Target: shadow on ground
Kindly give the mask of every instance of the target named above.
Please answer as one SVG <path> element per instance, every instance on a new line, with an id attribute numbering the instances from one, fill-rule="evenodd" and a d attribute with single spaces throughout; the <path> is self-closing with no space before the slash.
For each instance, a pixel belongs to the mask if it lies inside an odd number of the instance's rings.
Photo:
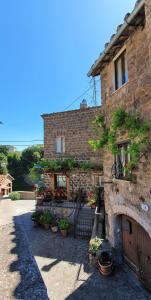
<path id="1" fill-rule="evenodd" d="M 46 231 L 39 227 L 33 227 L 30 218 L 31 214 L 29 213 L 14 217 L 15 226 L 12 235 L 16 235 L 14 240 L 16 247 L 11 251 L 17 253 L 19 259 L 9 267 L 12 273 L 13 272 L 19 271 L 21 275 L 21 281 L 14 293 L 17 299 L 38 299 L 36 300 L 48 299 L 48 297 L 40 295 L 41 290 L 45 290 L 40 274 L 37 270 L 36 266 L 31 254 L 27 248 L 27 242 L 26 237 L 22 238 L 21 227 L 27 236 L 34 256 L 40 258 L 41 262 L 41 266 L 40 271 L 48 275 L 48 284 L 50 289 L 54 290 L 55 293 L 58 288 L 58 293 L 50 300 L 98 300 L 103 299 L 114 300 L 147 300 L 151 299 L 150 295 L 145 291 L 134 277 L 121 269 L 116 269 L 113 275 L 107 278 L 100 275 L 98 270 L 93 271 L 88 264 L 88 241 L 84 240 L 77 240 L 70 236 L 66 238 L 62 238 L 60 234 L 52 234 L 50 230 Z M 69 290 L 69 285 L 73 280 L 72 276 L 76 269 L 73 287 Z M 33 298 L 30 297 L 36 289 L 39 294 Z M 46 257 L 46 261 L 42 259 Z M 66 261 L 67 265 L 63 265 Z M 77 266 L 74 270 L 73 266 Z M 50 261 L 50 263 L 44 263 Z M 23 296 L 21 297 L 21 292 Z"/>
<path id="2" fill-rule="evenodd" d="M 18 272 L 20 276 L 20 281 L 14 291 L 14 295 L 13 295 L 15 299 L 30 299 L 45 300 L 49 299 L 47 295 L 47 291 L 36 263 L 34 258 L 30 250 L 29 244 L 26 237 L 24 232 L 20 225 L 16 222 L 16 217 L 14 220 L 14 230 L 10 233 L 12 236 L 12 241 L 15 245 L 15 247 L 11 250 L 11 254 L 13 254 L 17 255 L 17 260 L 13 262 L 10 266 L 10 272 Z"/>

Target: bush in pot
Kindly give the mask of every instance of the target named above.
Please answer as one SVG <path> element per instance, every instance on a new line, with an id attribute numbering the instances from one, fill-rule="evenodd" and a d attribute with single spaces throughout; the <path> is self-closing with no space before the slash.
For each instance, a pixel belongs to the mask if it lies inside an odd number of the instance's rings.
<path id="1" fill-rule="evenodd" d="M 70 229 L 70 223 L 68 219 L 67 218 L 63 218 L 59 220 L 58 225 L 61 233 L 63 237 L 66 237 L 68 233 L 69 227 Z"/>
<path id="2" fill-rule="evenodd" d="M 90 241 L 89 246 L 89 260 L 91 264 L 96 264 L 97 257 L 97 253 L 101 246 L 103 240 L 97 237 L 94 238 L 93 237 Z"/>
<path id="3" fill-rule="evenodd" d="M 42 214 L 40 218 L 40 224 L 44 226 L 43 227 L 46 229 L 49 229 L 49 227 L 52 221 L 52 215 L 48 212 L 46 212 Z"/>

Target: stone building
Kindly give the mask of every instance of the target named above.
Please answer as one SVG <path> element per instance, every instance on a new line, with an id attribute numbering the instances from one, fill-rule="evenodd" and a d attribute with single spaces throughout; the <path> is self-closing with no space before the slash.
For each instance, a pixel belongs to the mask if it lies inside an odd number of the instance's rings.
<path id="1" fill-rule="evenodd" d="M 104 114 L 106 125 L 110 125 L 111 115 L 113 111 L 120 107 L 129 113 L 139 113 L 142 119 L 147 121 L 151 128 L 151 0 L 141 0 L 136 2 L 135 7 L 131 14 L 126 14 L 123 25 L 118 26 L 117 31 L 106 45 L 104 51 L 91 67 L 88 76 L 101 76 L 101 82 L 102 108 Z M 120 261 L 124 259 L 138 275 L 140 279 L 144 282 L 148 289 L 151 290 L 151 154 L 149 151 L 146 156 L 141 156 L 138 167 L 134 172 L 137 179 L 135 183 L 130 180 L 127 180 L 124 174 L 124 164 L 123 167 L 123 173 L 121 177 L 114 174 L 114 178 L 111 170 L 115 163 L 115 156 L 110 153 L 109 150 L 105 149 L 103 161 L 104 167 L 104 178 L 106 221 L 106 234 L 112 246 L 116 249 L 117 256 Z M 120 149 L 125 149 L 130 142 L 127 138 L 126 133 L 118 135 L 117 143 Z"/>
<path id="2" fill-rule="evenodd" d="M 45 159 L 56 161 L 63 161 L 68 159 L 73 160 L 81 164 L 88 164 L 93 167 L 88 170 L 84 170 L 84 168 L 77 168 L 69 170 L 64 170 L 57 172 L 48 172 L 44 175 L 45 177 L 45 182 L 49 188 L 53 191 L 57 189 L 63 188 L 65 192 L 63 196 L 65 199 L 70 200 L 72 196 L 72 192 L 75 192 L 81 188 L 85 196 L 87 195 L 87 192 L 93 190 L 94 186 L 101 184 L 102 172 L 102 168 L 101 157 L 99 152 L 94 152 L 88 143 L 89 140 L 97 136 L 96 132 L 94 128 L 93 122 L 96 116 L 100 111 L 102 107 L 87 107 L 85 100 L 81 103 L 80 109 L 48 114 L 43 114 L 42 117 L 44 120 L 44 155 Z"/>
<path id="3" fill-rule="evenodd" d="M 14 179 L 10 174 L 0 174 L 0 196 L 5 197 L 3 196 L 8 196 L 10 192 L 11 193 L 12 191 L 12 183 Z"/>

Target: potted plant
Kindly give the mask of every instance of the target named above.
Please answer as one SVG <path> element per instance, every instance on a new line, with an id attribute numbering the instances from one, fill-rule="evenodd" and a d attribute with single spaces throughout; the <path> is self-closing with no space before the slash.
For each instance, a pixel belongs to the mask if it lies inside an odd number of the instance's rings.
<path id="1" fill-rule="evenodd" d="M 91 239 L 89 245 L 89 260 L 91 264 L 96 264 L 97 257 L 97 253 L 100 248 L 101 245 L 103 240 L 99 238 L 95 237 L 96 238 Z"/>
<path id="2" fill-rule="evenodd" d="M 109 253 L 110 252 L 104 251 L 103 250 L 99 256 L 98 261 L 99 270 L 102 275 L 107 276 L 111 274 L 113 270 L 113 262 L 111 257 Z"/>
<path id="3" fill-rule="evenodd" d="M 97 194 L 95 190 L 94 192 L 89 192 L 88 195 L 88 205 L 93 209 L 97 208 L 96 207 L 97 198 Z"/>
<path id="4" fill-rule="evenodd" d="M 70 223 L 68 219 L 64 218 L 63 218 L 59 220 L 58 225 L 61 233 L 63 237 L 66 237 L 68 233 L 68 230 L 70 226 Z"/>
<path id="5" fill-rule="evenodd" d="M 33 212 L 31 216 L 31 220 L 33 221 L 35 227 L 36 226 L 40 224 L 40 218 L 43 214 L 44 213 L 40 211 L 36 211 L 34 212 Z"/>
<path id="6" fill-rule="evenodd" d="M 58 224 L 56 219 L 54 217 L 51 224 L 51 230 L 53 233 L 57 233 L 58 231 Z"/>
<path id="7" fill-rule="evenodd" d="M 40 218 L 40 223 L 45 229 L 49 229 L 49 227 L 52 221 L 52 216 L 49 212 L 45 212 L 44 214 L 43 212 L 43 216 L 42 214 Z"/>

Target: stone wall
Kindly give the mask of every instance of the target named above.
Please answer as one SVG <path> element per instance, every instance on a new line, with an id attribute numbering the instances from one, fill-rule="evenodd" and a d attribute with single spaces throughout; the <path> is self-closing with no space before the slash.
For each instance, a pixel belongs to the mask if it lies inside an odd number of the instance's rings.
<path id="1" fill-rule="evenodd" d="M 44 152 L 45 158 L 50 159 L 57 159 L 70 158 L 75 159 L 78 161 L 83 161 L 95 163 L 100 164 L 101 156 L 99 151 L 94 152 L 88 143 L 88 140 L 97 137 L 97 133 L 94 129 L 94 124 L 92 123 L 96 116 L 101 111 L 101 107 L 90 107 L 88 108 L 83 108 L 76 110 L 62 112 L 50 114 L 46 114 L 42 116 L 44 120 Z M 56 154 L 56 147 L 55 143 L 58 136 L 63 136 L 65 139 L 65 153 L 61 154 Z"/>
<path id="2" fill-rule="evenodd" d="M 146 1 L 146 2 L 149 7 L 146 7 L 146 23 L 144 28 L 140 27 L 137 28 L 124 45 L 123 51 L 126 47 L 128 71 L 128 82 L 117 91 L 113 92 L 114 69 L 114 65 L 113 61 L 108 64 L 101 73 L 102 83 L 102 89 L 103 109 L 107 125 L 110 121 L 111 113 L 117 108 L 121 107 L 125 109 L 129 112 L 137 112 L 141 115 L 142 119 L 147 120 L 151 127 L 151 5 L 150 0 Z M 120 243 L 120 239 L 117 238 L 121 233 L 120 223 L 118 221 L 118 215 L 125 214 L 131 217 L 144 227 L 150 236 L 151 238 L 151 153 L 148 153 L 147 158 L 142 156 L 138 169 L 135 173 L 137 177 L 137 183 L 128 182 L 124 180 L 115 180 L 113 183 L 105 184 L 105 203 L 106 213 L 107 235 L 113 246 L 118 247 Z M 111 170 L 114 160 L 113 156 L 107 149 L 104 153 L 104 182 L 111 180 Z M 118 139 L 119 142 L 125 141 L 126 137 L 121 135 Z M 142 208 L 142 204 L 146 204 L 148 207 L 148 211 L 144 211 Z"/>
<path id="3" fill-rule="evenodd" d="M 101 170 L 93 170 L 85 171 L 74 169 L 76 170 L 69 171 L 65 173 L 65 174 L 67 177 L 67 186 L 68 184 L 67 191 L 67 197 L 69 201 L 72 197 L 72 192 L 78 192 L 79 189 L 82 189 L 84 197 L 87 198 L 87 193 L 94 190 L 94 187 L 98 185 L 97 180 L 98 182 L 98 177 L 103 180 L 103 175 Z M 55 188 L 54 183 L 54 173 L 47 173 L 49 174 L 45 174 L 45 182 L 52 190 L 53 192 Z M 65 175 L 64 174 L 60 174 L 63 175 Z"/>

